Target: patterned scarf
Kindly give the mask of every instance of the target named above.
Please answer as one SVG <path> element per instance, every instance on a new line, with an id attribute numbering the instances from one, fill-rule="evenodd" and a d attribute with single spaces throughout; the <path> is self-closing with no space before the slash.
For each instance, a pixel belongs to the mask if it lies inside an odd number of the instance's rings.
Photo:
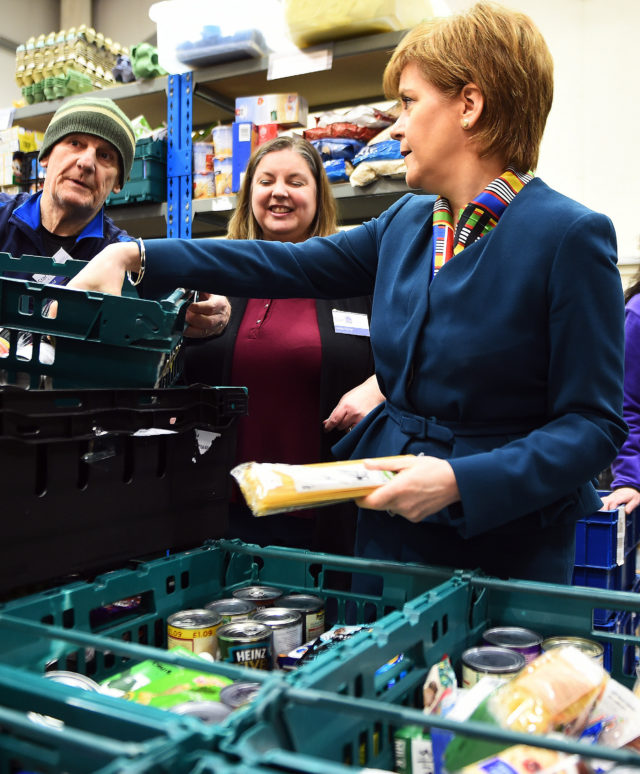
<path id="1" fill-rule="evenodd" d="M 451 258 L 495 227 L 507 206 L 525 185 L 533 179 L 533 175 L 518 173 L 512 168 L 508 168 L 503 174 L 492 181 L 480 195 L 461 210 L 455 233 L 453 229 L 453 214 L 447 198 L 439 197 L 434 205 L 433 218 L 433 276 Z"/>

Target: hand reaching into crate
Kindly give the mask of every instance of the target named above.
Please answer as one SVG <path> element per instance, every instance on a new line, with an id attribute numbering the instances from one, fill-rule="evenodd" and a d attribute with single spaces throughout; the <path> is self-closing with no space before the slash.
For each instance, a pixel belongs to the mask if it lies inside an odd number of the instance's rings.
<path id="1" fill-rule="evenodd" d="M 193 338 L 200 338 L 221 334 L 229 322 L 231 311 L 231 307 L 227 298 L 223 296 L 200 292 L 196 301 L 187 308 L 185 320 L 187 325 L 183 335 Z"/>

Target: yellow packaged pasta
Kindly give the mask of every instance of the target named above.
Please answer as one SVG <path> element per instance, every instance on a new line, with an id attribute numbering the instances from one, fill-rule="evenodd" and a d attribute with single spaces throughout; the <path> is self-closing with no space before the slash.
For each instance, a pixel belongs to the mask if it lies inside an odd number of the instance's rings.
<path id="1" fill-rule="evenodd" d="M 237 481 L 245 499 L 254 516 L 263 516 L 295 510 L 322 506 L 359 498 L 368 494 L 376 488 L 388 482 L 396 474 L 385 470 L 372 470 L 366 467 L 364 459 L 347 461 L 298 465 L 279 463 L 263 463 L 249 462 L 241 464 L 232 469 L 231 474 Z M 412 455 L 378 458 L 377 461 L 404 459 Z"/>

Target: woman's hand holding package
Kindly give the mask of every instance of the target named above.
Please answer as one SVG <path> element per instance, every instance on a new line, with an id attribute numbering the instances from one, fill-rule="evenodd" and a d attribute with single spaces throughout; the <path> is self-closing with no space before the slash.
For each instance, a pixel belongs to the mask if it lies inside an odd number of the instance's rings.
<path id="1" fill-rule="evenodd" d="M 418 522 L 461 499 L 453 470 L 447 461 L 434 457 L 418 456 L 399 459 L 395 461 L 386 461 L 366 460 L 366 466 L 371 469 L 383 469 L 395 471 L 397 475 L 390 481 L 367 496 L 356 501 L 361 508 L 376 510 L 386 510 L 393 514 L 401 515 L 413 522 Z"/>
<path id="2" fill-rule="evenodd" d="M 342 430 L 349 430 L 374 408 L 385 399 L 379 388 L 376 376 L 374 374 L 359 385 L 344 394 L 329 416 L 323 423 L 324 429 L 328 432 L 335 429 Z"/>
<path id="3" fill-rule="evenodd" d="M 185 318 L 187 326 L 183 335 L 193 338 L 201 338 L 213 335 L 220 335 L 225 329 L 230 319 L 231 307 L 227 298 L 223 296 L 200 292 L 197 301 L 189 305 Z"/>

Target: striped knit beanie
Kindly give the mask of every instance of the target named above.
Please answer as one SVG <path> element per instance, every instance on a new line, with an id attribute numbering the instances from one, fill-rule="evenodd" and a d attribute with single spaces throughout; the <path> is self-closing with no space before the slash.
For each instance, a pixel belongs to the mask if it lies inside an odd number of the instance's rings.
<path id="1" fill-rule="evenodd" d="M 117 150 L 120 156 L 120 188 L 124 185 L 129 176 L 134 158 L 136 140 L 133 127 L 128 118 L 111 99 L 94 97 L 71 98 L 61 106 L 53 116 L 45 133 L 39 156 L 39 160 L 47 156 L 55 144 L 68 134 L 79 133 L 95 135 L 111 143 Z"/>

